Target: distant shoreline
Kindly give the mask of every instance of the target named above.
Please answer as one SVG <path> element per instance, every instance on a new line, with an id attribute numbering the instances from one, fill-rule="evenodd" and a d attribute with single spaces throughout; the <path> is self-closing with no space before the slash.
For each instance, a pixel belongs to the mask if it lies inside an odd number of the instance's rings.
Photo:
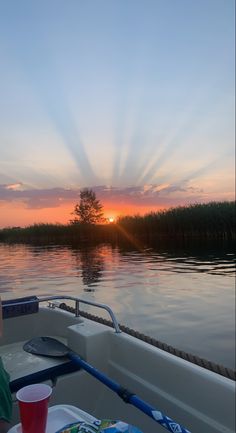
<path id="1" fill-rule="evenodd" d="M 86 242 L 92 243 L 103 242 L 115 242 L 126 241 L 134 244 L 144 240 L 148 243 L 156 240 L 169 241 L 174 239 L 179 241 L 194 240 L 223 240 L 230 241 L 235 239 L 235 201 L 229 202 L 212 202 L 205 204 L 196 204 L 188 206 L 172 208 L 165 211 L 161 211 L 143 216 L 130 216 L 120 217 L 117 223 L 96 225 L 82 224 L 81 223 L 64 225 L 60 224 L 35 224 L 24 228 L 18 227 L 12 227 L 0 229 L 0 242 L 13 243 L 29 243 L 50 244 L 54 243 L 67 244 L 69 243 L 78 244 Z"/>

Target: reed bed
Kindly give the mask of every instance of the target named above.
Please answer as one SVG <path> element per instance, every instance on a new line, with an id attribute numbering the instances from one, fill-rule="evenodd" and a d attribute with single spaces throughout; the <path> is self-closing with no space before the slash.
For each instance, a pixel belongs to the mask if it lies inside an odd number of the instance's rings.
<path id="1" fill-rule="evenodd" d="M 136 215 L 120 217 L 115 224 L 98 225 L 74 224 L 63 225 L 61 224 L 35 224 L 24 228 L 16 227 L 5 228 L 0 230 L 0 242 L 15 242 L 45 244 L 77 244 L 87 242 L 93 243 L 98 242 L 115 242 L 123 240 L 134 243 L 134 239 L 150 242 L 156 239 L 176 239 L 180 240 L 193 239 L 210 239 L 235 240 L 235 202 L 212 202 L 205 204 L 196 204 L 171 208 L 167 210 L 150 213 L 143 216 Z"/>
<path id="2" fill-rule="evenodd" d="M 235 202 L 231 202 L 212 202 L 205 204 L 194 204 L 187 206 L 183 206 L 172 208 L 166 210 L 148 214 L 143 217 L 137 216 L 133 216 L 123 217 L 119 219 L 118 224 L 128 231 L 136 235 L 140 233 L 149 236 L 156 236 L 179 237 L 181 238 L 190 237 L 235 239 Z"/>

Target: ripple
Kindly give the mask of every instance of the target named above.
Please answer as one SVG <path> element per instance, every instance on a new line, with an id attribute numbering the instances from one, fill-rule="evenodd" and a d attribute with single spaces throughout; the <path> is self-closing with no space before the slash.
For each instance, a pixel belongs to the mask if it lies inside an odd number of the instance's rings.
<path id="1" fill-rule="evenodd" d="M 34 294 L 41 296 L 70 294 L 110 305 L 116 313 L 119 321 L 144 333 L 178 347 L 232 368 L 234 363 L 235 333 L 234 329 L 235 313 L 235 290 L 234 286 L 235 270 L 235 254 L 228 250 L 176 251 L 147 249 L 142 252 L 113 248 L 109 245 L 82 248 L 75 248 L 54 246 L 40 247 L 21 245 L 0 245 L 0 293 L 4 299 Z M 97 310 L 93 313 L 101 315 Z"/>

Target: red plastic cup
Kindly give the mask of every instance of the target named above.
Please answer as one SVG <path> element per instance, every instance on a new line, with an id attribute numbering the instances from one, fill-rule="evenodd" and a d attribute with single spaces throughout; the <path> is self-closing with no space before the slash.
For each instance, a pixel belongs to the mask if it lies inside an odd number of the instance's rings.
<path id="1" fill-rule="evenodd" d="M 16 394 L 17 399 L 19 404 L 20 416 L 22 427 L 23 433 L 45 433 L 46 429 L 47 420 L 48 412 L 48 403 L 52 392 L 52 388 L 48 385 L 44 384 L 33 384 L 20 389 Z"/>

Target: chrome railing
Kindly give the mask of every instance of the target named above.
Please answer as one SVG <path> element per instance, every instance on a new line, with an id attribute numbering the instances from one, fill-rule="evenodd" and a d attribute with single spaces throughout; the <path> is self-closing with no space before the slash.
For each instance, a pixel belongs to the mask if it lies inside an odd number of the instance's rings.
<path id="1" fill-rule="evenodd" d="M 78 317 L 79 315 L 79 309 L 80 303 L 88 305 L 106 310 L 110 317 L 114 329 L 116 333 L 121 333 L 118 322 L 113 311 L 108 305 L 94 302 L 71 296 L 64 295 L 60 296 L 56 295 L 54 296 L 38 297 L 34 297 L 34 299 L 30 299 L 24 298 L 17 300 L 13 300 L 5 301 L 3 307 L 6 308 L 23 307 L 21 306 L 32 304 L 44 302 L 48 302 L 50 308 L 54 308 L 58 307 L 58 303 L 52 301 L 64 300 L 75 301 L 75 316 Z"/>

